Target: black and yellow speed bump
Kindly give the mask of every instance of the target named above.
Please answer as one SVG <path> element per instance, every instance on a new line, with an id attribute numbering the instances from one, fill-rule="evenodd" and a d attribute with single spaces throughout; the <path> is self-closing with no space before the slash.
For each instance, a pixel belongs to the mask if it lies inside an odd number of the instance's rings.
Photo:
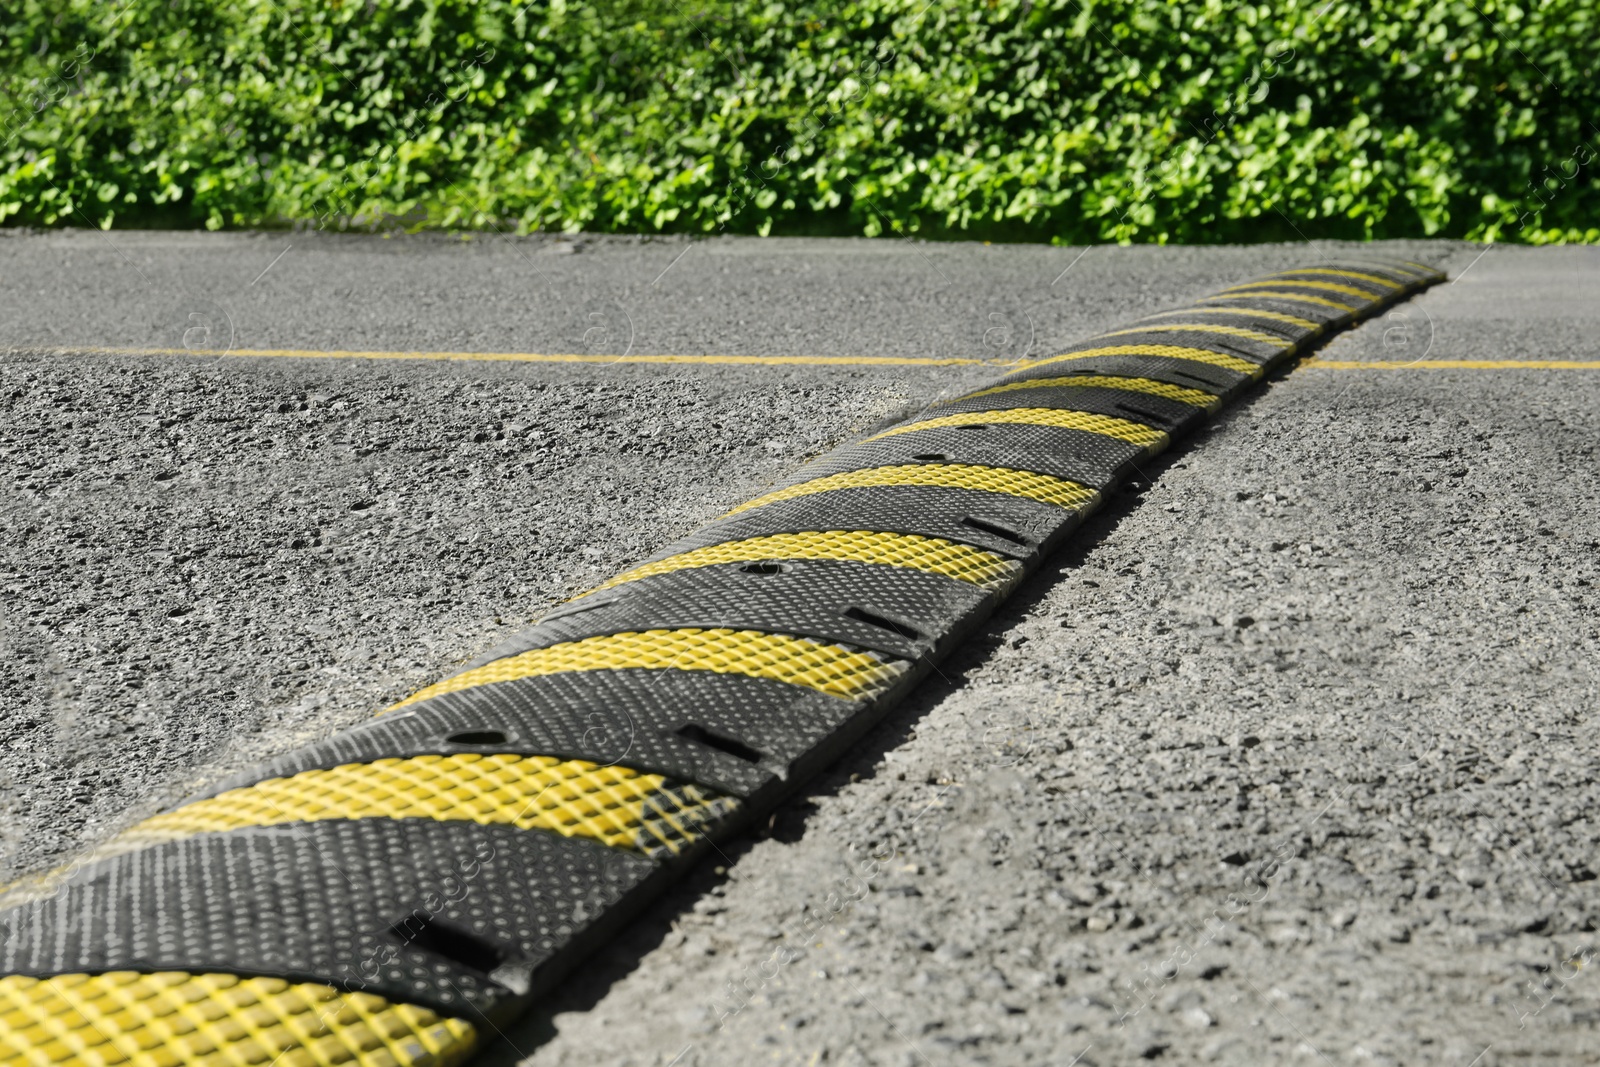
<path id="1" fill-rule="evenodd" d="M 1130 473 L 1292 356 L 1443 277 L 1420 264 L 1358 261 L 1279 272 L 1015 366 L 1007 376 L 835 450 L 702 529 L 549 613 L 538 625 L 350 730 L 285 754 L 137 824 L 73 869 L 14 893 L 0 917 L 0 1063 L 21 1065 L 336 1064 L 393 1067 L 459 1064 L 721 837 L 735 833 L 855 743 Z"/>

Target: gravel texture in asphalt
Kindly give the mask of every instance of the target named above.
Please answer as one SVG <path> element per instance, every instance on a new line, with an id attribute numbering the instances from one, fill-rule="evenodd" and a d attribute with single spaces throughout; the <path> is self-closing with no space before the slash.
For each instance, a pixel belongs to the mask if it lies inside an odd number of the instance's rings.
<path id="1" fill-rule="evenodd" d="M 1600 1011 L 1595 898 L 1595 598 L 1600 520 L 1592 501 L 1600 371 L 1331 368 L 1311 365 L 1272 380 L 1146 471 L 862 746 L 752 837 L 707 862 L 485 1059 L 491 1063 L 639 1065 L 1218 1062 L 1446 1063 L 1577 1062 L 1592 1057 Z M 4 340 L 4 640 L 14 679 L 0 700 L 0 824 L 8 876 L 47 870 L 203 782 L 348 724 L 483 651 L 558 601 L 637 560 L 839 442 L 997 373 L 987 366 L 666 366 L 66 354 L 61 349 L 144 347 L 1019 358 L 1264 272 L 1369 250 L 1433 263 L 1458 279 L 1333 342 L 1321 355 L 1339 361 L 1600 359 L 1600 252 L 1422 245 L 1083 250 L 855 241 L 676 241 L 0 233 Z"/>

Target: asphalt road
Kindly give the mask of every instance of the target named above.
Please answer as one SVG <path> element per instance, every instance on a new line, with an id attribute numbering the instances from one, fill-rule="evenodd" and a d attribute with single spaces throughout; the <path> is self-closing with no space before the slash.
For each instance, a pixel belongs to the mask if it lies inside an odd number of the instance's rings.
<path id="1" fill-rule="evenodd" d="M 1534 365 L 1600 358 L 1600 249 L 1482 249 L 1436 242 L 1362 248 L 1443 266 L 1456 279 L 1328 346 L 1324 360 L 1270 381 L 1109 506 L 942 673 L 766 831 L 705 865 L 495 1051 L 487 1063 L 660 1065 L 1226 1062 L 1495 1064 L 1592 1061 L 1600 1010 L 1596 921 L 1596 595 L 1600 515 L 1593 502 L 1600 372 Z M 752 495 L 814 453 L 996 373 L 993 367 L 1267 271 L 1350 248 L 1070 249 L 854 241 L 384 238 L 0 231 L 4 614 L 0 627 L 13 682 L 0 692 L 2 878 L 46 871 L 205 781 L 348 724 L 487 649 L 550 606 Z M 220 355 L 333 349 L 584 356 L 580 363 Z M 642 356 L 848 357 L 848 362 L 632 362 Z M 1437 367 L 1439 360 L 1534 361 L 1512 369 Z M 88 350 L 186 348 L 166 356 Z"/>

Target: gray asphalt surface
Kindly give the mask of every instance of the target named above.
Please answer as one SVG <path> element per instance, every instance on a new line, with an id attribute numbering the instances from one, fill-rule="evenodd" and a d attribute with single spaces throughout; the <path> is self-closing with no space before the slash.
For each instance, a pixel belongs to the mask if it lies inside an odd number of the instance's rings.
<path id="1" fill-rule="evenodd" d="M 1343 370 L 1309 366 L 1265 385 L 1111 505 L 930 685 L 769 827 L 703 867 L 488 1056 L 487 1063 L 662 1065 L 1229 1062 L 1482 1064 L 1593 1061 L 1600 1010 L 1596 923 L 1595 591 L 1600 515 L 1592 499 L 1600 372 L 1547 370 Z M 985 366 L 637 366 L 64 354 L 46 349 L 143 346 L 1018 358 L 1272 269 L 1315 262 L 1334 247 L 1083 250 L 859 241 L 363 238 L 304 235 L 0 234 L 6 602 L 1 632 L 13 674 L 0 714 L 7 877 L 48 870 L 204 781 L 352 722 L 486 649 L 559 600 L 638 559 L 842 440 L 996 373 Z M 1358 248 L 1433 262 L 1459 278 L 1329 346 L 1329 360 L 1600 359 L 1600 250 L 1495 249 L 1421 243 Z"/>

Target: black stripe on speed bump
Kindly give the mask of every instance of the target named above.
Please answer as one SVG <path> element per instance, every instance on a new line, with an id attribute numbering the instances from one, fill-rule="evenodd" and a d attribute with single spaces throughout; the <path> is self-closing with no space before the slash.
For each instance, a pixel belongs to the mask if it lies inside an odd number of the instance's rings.
<path id="1" fill-rule="evenodd" d="M 114 971 L 223 972 L 319 982 L 503 1025 L 548 981 L 539 968 L 582 933 L 589 943 L 605 915 L 662 873 L 660 863 L 586 839 L 470 823 L 407 818 L 310 822 L 186 838 L 100 862 L 65 887 L 56 898 L 4 913 L 12 935 L 0 943 L 0 966 L 5 973 L 35 976 Z M 410 920 L 448 931 L 449 938 L 409 941 L 393 931 Z"/>
<path id="2" fill-rule="evenodd" d="M 1116 336 L 1095 340 L 1061 350 L 1063 355 L 1083 348 L 1096 347 L 1112 342 L 1123 345 L 1180 346 L 1213 351 L 1222 354 L 1232 355 L 1261 364 L 1267 363 L 1293 342 L 1285 337 L 1268 342 L 1231 334 L 1219 334 L 1200 331 L 1187 331 L 1158 328 L 1125 333 L 1120 331 Z M 1153 328 L 1164 325 L 1158 322 L 1147 324 Z M 1234 325 L 1218 323 L 1214 325 Z"/>
<path id="3" fill-rule="evenodd" d="M 910 661 L 944 649 L 942 641 L 994 598 L 986 589 L 938 574 L 846 560 L 808 559 L 788 562 L 780 572 L 760 573 L 740 564 L 724 564 L 677 570 L 635 580 L 565 605 L 485 656 L 485 661 L 598 635 L 654 629 L 715 628 L 777 632 L 868 649 Z"/>
<path id="4" fill-rule="evenodd" d="M 1048 408 L 1099 414 L 1136 421 L 1170 434 L 1180 433 L 1203 420 L 1206 411 L 1192 405 L 1158 396 L 1126 390 L 1061 386 L 1038 386 L 949 401 L 928 410 L 926 415 L 972 413 L 976 416 L 982 413 L 1024 408 Z"/>
<path id="5" fill-rule="evenodd" d="M 219 783 L 205 795 L 311 770 L 389 758 L 476 751 L 538 754 L 608 765 L 622 763 L 642 771 L 697 782 L 732 796 L 748 798 L 777 779 L 791 776 L 793 763 L 866 708 L 866 704 L 767 679 L 708 672 L 655 672 L 633 669 L 546 675 L 505 682 L 473 692 L 445 694 L 379 718 Z"/>
<path id="6" fill-rule="evenodd" d="M 952 426 L 898 433 L 882 439 L 844 446 L 810 463 L 780 483 L 777 488 L 798 485 L 819 477 L 873 468 L 923 463 L 970 465 L 1026 471 L 1069 480 L 1096 490 L 1109 485 L 1124 473 L 1129 463 L 1147 454 L 1142 446 L 1081 430 L 1040 425 L 996 423 L 978 431 Z"/>
<path id="7" fill-rule="evenodd" d="M 1195 361 L 1155 355 L 1103 355 L 1040 363 L 999 379 L 995 385 L 1073 375 L 1106 375 L 1149 379 L 1186 388 L 1203 390 L 1223 400 L 1230 399 L 1256 379 L 1247 374 Z"/>
<path id="8" fill-rule="evenodd" d="M 860 530 L 936 537 L 1018 559 L 1028 559 L 1065 527 L 1076 523 L 1076 516 L 1053 505 L 1018 497 L 967 489 L 914 485 L 865 488 L 849 488 L 777 501 L 717 521 L 664 549 L 650 560 L 662 559 L 696 548 L 767 535 L 826 530 Z"/>

